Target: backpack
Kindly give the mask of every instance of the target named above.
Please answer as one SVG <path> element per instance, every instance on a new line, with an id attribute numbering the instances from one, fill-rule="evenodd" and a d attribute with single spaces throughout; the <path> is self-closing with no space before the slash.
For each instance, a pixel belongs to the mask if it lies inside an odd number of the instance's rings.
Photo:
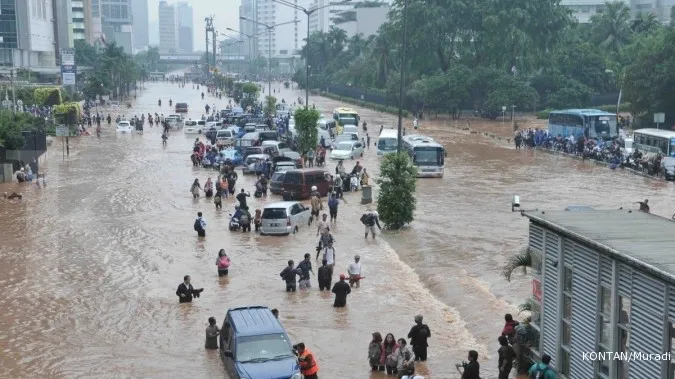
<path id="1" fill-rule="evenodd" d="M 219 259 L 218 264 L 218 268 L 223 269 L 228 269 L 230 265 L 230 261 L 227 256 L 221 256 Z"/>
<path id="2" fill-rule="evenodd" d="M 368 356 L 369 359 L 375 361 L 375 360 L 379 361 L 381 353 L 381 349 L 379 345 L 371 343 L 369 347 Z"/>
<path id="3" fill-rule="evenodd" d="M 203 230 L 200 219 L 198 217 L 195 221 L 194 225 L 194 229 L 195 231 L 199 231 Z"/>
<path id="4" fill-rule="evenodd" d="M 247 212 L 244 212 L 240 217 L 240 224 L 246 224 L 250 223 L 250 219 Z"/>
<path id="5" fill-rule="evenodd" d="M 420 327 L 419 331 L 419 335 L 423 338 L 427 338 L 429 337 L 429 333 L 428 326 L 425 324 L 424 324 Z"/>
<path id="6" fill-rule="evenodd" d="M 365 226 L 374 226 L 375 224 L 375 216 L 372 214 L 363 214 L 360 220 Z"/>
<path id="7" fill-rule="evenodd" d="M 545 379 L 547 371 L 549 371 L 550 368 L 547 366 L 543 368 L 540 367 L 542 366 L 537 365 L 537 367 L 535 371 L 528 377 L 531 379 Z"/>
<path id="8" fill-rule="evenodd" d="M 360 219 L 360 222 L 364 224 L 364 225 L 368 225 L 367 223 L 369 220 L 369 215 L 367 214 L 363 214 Z"/>

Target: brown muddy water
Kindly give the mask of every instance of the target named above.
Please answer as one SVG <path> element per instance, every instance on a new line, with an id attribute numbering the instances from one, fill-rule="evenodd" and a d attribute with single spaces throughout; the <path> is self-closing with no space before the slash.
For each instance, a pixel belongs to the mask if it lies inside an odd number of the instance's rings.
<path id="1" fill-rule="evenodd" d="M 416 219 L 406 230 L 364 242 L 359 218 L 365 207 L 359 204 L 360 194 L 347 194 L 334 230 L 338 266 L 344 272 L 355 254 L 361 254 L 366 280 L 348 296 L 348 308 L 334 310 L 331 296 L 314 289 L 287 295 L 278 274 L 290 258 L 299 261 L 305 253 L 313 253 L 316 242 L 315 231 L 306 229 L 294 236 L 274 237 L 228 232 L 227 221 L 234 204 L 230 198 L 219 212 L 204 198 L 193 200 L 188 190 L 193 178 L 217 177 L 214 171 L 192 168 L 189 157 L 194 137 L 175 132 L 163 148 L 159 129 L 146 127 L 145 135 L 117 135 L 113 127 L 103 126 L 103 136 L 73 138 L 70 159 L 62 162 L 60 141 L 53 142 L 45 167 L 49 187 L 1 185 L 1 192 L 19 190 L 24 196 L 23 201 L 0 201 L 0 285 L 5 293 L 0 302 L 0 378 L 81 378 L 122 377 L 145 378 L 224 378 L 225 374 L 217 351 L 205 351 L 203 338 L 208 317 L 215 316 L 221 322 L 228 307 L 262 305 L 280 309 L 280 318 L 294 342 L 304 341 L 318 356 L 321 378 L 381 378 L 368 372 L 367 347 L 373 330 L 405 337 L 416 314 L 423 314 L 432 331 L 428 363 L 418 365 L 418 372 L 428 378 L 459 378 L 454 363 L 465 359 L 468 349 L 479 350 L 485 378 L 496 377 L 496 338 L 501 330 L 504 313 L 515 312 L 530 290 L 526 276 L 518 276 L 509 284 L 500 273 L 505 260 L 526 243 L 527 223 L 519 214 L 509 212 L 512 195 L 520 194 L 523 209 L 560 209 L 570 204 L 582 204 L 601 209 L 636 206 L 632 203 L 649 197 L 653 213 L 670 218 L 675 207 L 674 185 L 573 160 L 529 151 L 515 151 L 512 147 L 433 122 L 421 122 L 421 131 L 443 142 L 448 150 L 444 179 L 419 179 Z M 157 99 L 189 102 L 193 119 L 199 117 L 206 102 L 199 99 L 199 91 L 168 84 L 148 84 L 129 114 L 172 113 L 167 106 L 157 108 Z M 178 304 L 174 291 L 186 273 L 192 276 L 194 287 L 205 287 L 203 297 L 190 304 Z M 380 124 L 393 128 L 395 117 L 355 107 L 368 123 L 373 142 Z M 225 248 L 233 260 L 229 278 L 218 279 L 214 262 L 218 249 Z M 202 211 L 208 223 L 206 239 L 199 240 L 191 227 L 197 212 Z M 338 102 L 313 96 L 309 100 L 329 118 Z M 378 176 L 378 159 L 372 146 L 361 161 L 373 176 Z M 302 94 L 273 85 L 289 103 Z M 267 199 L 250 201 L 253 210 L 279 198 L 271 195 Z M 252 177 L 238 181 L 237 187 L 253 191 Z M 221 109 L 227 100 L 205 99 Z"/>

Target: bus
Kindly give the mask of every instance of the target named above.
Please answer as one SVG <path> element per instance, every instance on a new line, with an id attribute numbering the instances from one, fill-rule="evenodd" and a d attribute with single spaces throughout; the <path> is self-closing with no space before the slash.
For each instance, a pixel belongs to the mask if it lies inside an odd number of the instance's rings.
<path id="1" fill-rule="evenodd" d="M 421 135 L 407 135 L 402 138 L 402 148 L 407 151 L 418 171 L 417 177 L 431 177 L 442 178 L 444 173 L 444 160 L 446 156 L 446 151 L 444 147 L 429 137 Z"/>
<path id="2" fill-rule="evenodd" d="M 338 107 L 333 112 L 333 117 L 335 121 L 342 125 L 354 125 L 358 126 L 360 118 L 357 112 L 350 108 L 342 107 Z"/>
<path id="3" fill-rule="evenodd" d="M 667 157 L 675 157 L 675 132 L 671 131 L 651 128 L 647 128 L 643 129 L 634 130 L 633 137 L 633 148 L 636 148 L 640 151 L 654 153 L 659 153 Z"/>
<path id="4" fill-rule="evenodd" d="M 396 152 L 398 145 L 398 133 L 397 129 L 383 129 L 378 139 L 377 144 L 377 155 L 384 155 L 389 153 Z"/>
<path id="5" fill-rule="evenodd" d="M 588 139 L 596 139 L 611 140 L 619 137 L 619 131 L 616 114 L 610 113 L 596 109 L 567 109 L 569 110 L 553 111 L 549 113 L 548 130 L 550 135 L 566 137 L 573 135 L 577 138 L 583 136 Z"/>

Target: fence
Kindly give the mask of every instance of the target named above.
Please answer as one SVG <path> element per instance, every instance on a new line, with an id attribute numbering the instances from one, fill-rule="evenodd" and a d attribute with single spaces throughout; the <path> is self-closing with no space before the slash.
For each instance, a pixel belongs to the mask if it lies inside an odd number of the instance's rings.
<path id="1" fill-rule="evenodd" d="M 357 88 L 339 84 L 330 84 L 327 88 L 327 92 L 340 96 L 346 97 L 371 103 L 373 103 L 385 106 L 394 106 L 393 102 L 388 101 L 386 95 L 376 90 L 370 90 Z"/>

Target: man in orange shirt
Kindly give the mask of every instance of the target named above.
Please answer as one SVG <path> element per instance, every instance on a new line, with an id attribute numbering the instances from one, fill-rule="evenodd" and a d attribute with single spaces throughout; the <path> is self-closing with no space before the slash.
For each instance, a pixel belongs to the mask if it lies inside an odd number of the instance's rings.
<path id="1" fill-rule="evenodd" d="M 318 375 L 319 367 L 317 362 L 313 354 L 310 350 L 306 348 L 304 343 L 301 342 L 294 346 L 297 351 L 298 359 L 301 370 L 301 372 L 305 379 L 318 379 Z"/>

